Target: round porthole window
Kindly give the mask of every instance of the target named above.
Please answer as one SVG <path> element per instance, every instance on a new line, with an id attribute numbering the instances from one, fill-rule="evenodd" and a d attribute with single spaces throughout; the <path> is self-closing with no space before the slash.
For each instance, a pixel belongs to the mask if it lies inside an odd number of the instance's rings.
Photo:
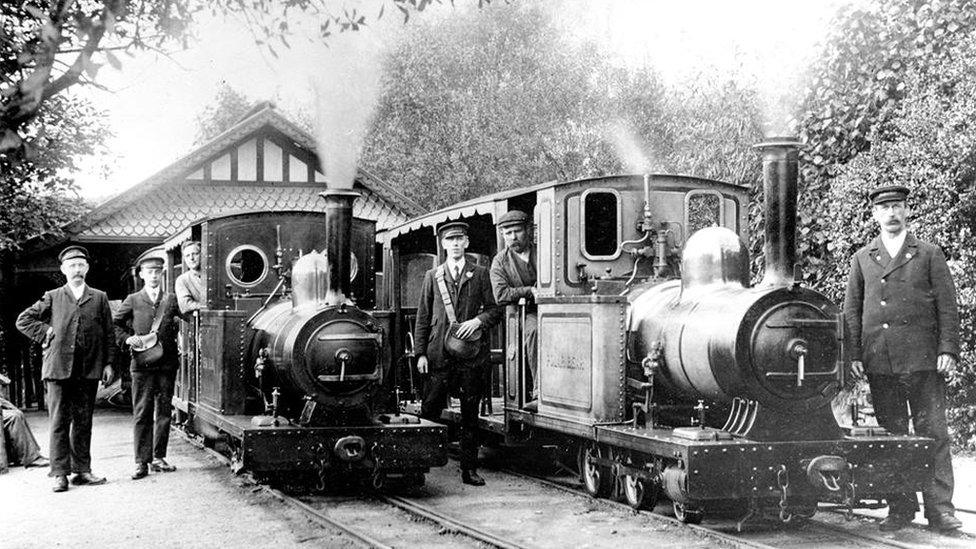
<path id="1" fill-rule="evenodd" d="M 269 265 L 266 255 L 258 248 L 252 245 L 241 245 L 231 251 L 228 255 L 226 263 L 226 272 L 231 281 L 242 287 L 253 287 L 262 281 L 267 274 Z"/>

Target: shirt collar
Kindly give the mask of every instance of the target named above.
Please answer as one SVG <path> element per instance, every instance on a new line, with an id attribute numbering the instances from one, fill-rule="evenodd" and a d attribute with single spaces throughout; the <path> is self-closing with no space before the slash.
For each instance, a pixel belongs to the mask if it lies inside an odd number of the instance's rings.
<path id="1" fill-rule="evenodd" d="M 465 266 L 465 261 L 463 257 L 456 261 L 455 261 L 450 258 L 447 259 L 448 266 L 452 273 L 459 271 L 457 270 L 463 271 Z"/>
<path id="2" fill-rule="evenodd" d="M 892 237 L 885 232 L 881 232 L 881 241 L 891 257 L 894 258 L 902 248 L 907 236 L 908 231 L 904 229 L 898 236 Z"/>
<path id="3" fill-rule="evenodd" d="M 144 290 L 151 301 L 155 302 L 156 298 L 160 291 L 159 287 L 152 289 L 145 285 Z"/>

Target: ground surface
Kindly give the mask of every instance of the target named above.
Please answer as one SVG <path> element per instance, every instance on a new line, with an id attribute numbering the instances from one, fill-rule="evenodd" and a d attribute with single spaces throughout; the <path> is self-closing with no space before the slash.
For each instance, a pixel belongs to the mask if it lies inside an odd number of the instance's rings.
<path id="1" fill-rule="evenodd" d="M 179 468 L 175 473 L 150 475 L 147 479 L 132 481 L 129 476 L 133 470 L 131 420 L 129 413 L 101 410 L 96 413 L 93 443 L 93 471 L 110 479 L 107 485 L 92 487 L 71 487 L 67 493 L 54 494 L 46 470 L 15 467 L 0 477 L 0 548 L 99 547 L 354 547 L 346 535 L 315 525 L 298 511 L 281 503 L 179 436 L 171 437 L 169 460 Z M 481 525 L 499 534 L 509 534 L 531 547 L 626 547 L 638 538 L 644 544 L 674 547 L 705 547 L 715 543 L 683 528 L 658 523 L 622 510 L 609 509 L 600 503 L 533 486 L 483 468 L 490 485 L 481 489 L 460 485 L 454 463 L 432 472 L 422 493 L 429 503 L 461 515 L 478 515 Z M 976 510 L 976 457 L 956 456 L 955 461 L 957 507 Z M 411 546 L 406 517 L 394 513 L 361 525 L 362 530 L 382 522 L 382 529 L 404 529 L 401 546 Z M 27 417 L 43 449 L 47 450 L 47 416 L 33 411 Z M 445 534 L 440 540 L 423 546 L 474 546 L 468 540 Z M 510 502 L 530 497 L 537 502 L 534 511 L 521 510 L 513 517 Z M 968 531 L 976 533 L 976 515 L 960 513 Z M 863 528 L 877 531 L 873 523 L 864 523 Z M 351 500 L 342 507 L 361 505 Z"/>

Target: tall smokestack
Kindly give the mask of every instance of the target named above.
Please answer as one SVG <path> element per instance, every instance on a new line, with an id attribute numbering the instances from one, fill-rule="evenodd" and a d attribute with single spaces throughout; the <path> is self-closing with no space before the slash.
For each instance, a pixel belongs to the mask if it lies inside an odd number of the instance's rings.
<path id="1" fill-rule="evenodd" d="M 795 138 L 786 137 L 773 139 L 755 146 L 761 151 L 763 159 L 764 203 L 764 251 L 765 271 L 761 286 L 781 286 L 789 284 L 793 278 L 793 270 L 796 260 L 797 197 L 798 179 L 798 150 L 800 143 Z"/>
<path id="2" fill-rule="evenodd" d="M 337 293 L 347 300 L 351 294 L 351 247 L 353 208 L 353 203 L 359 195 L 357 191 L 346 189 L 330 189 L 318 194 L 326 200 L 327 243 L 326 248 L 329 265 L 329 287 L 330 293 Z"/>

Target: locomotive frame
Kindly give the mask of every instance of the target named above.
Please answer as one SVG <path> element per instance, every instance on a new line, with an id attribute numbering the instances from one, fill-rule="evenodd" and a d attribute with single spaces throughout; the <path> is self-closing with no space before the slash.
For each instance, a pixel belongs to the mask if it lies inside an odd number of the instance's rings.
<path id="1" fill-rule="evenodd" d="M 446 427 L 403 413 L 396 407 L 390 363 L 389 336 L 392 325 L 389 313 L 375 310 L 375 221 L 350 217 L 354 193 L 347 193 L 348 235 L 342 237 L 329 201 L 326 213 L 295 211 L 235 213 L 201 219 L 168 239 L 162 247 L 167 258 L 166 283 L 170 292 L 182 270 L 180 244 L 191 239 L 202 243 L 201 272 L 205 281 L 205 305 L 181 331 L 181 365 L 175 385 L 174 406 L 179 421 L 187 429 L 203 435 L 208 444 L 222 440 L 231 447 L 234 467 L 265 475 L 301 472 L 319 475 L 318 489 L 325 489 L 333 482 L 357 478 L 370 479 L 378 489 L 389 476 L 402 476 L 410 483 L 421 483 L 428 469 L 447 463 Z M 345 343 L 342 367 L 363 368 L 368 374 L 341 378 L 350 397 L 314 395 L 326 385 L 341 383 L 331 375 L 305 381 L 314 388 L 288 392 L 284 375 L 300 361 L 309 370 L 326 366 L 319 356 L 308 357 L 326 346 Z M 309 343 L 300 347 L 274 346 L 280 335 L 299 329 Z M 345 269 L 349 278 L 340 292 L 323 281 L 329 270 Z M 336 256 L 347 257 L 346 268 L 313 252 L 328 249 Z M 362 333 L 321 335 L 331 326 L 358 328 Z M 361 358 L 358 341 L 366 342 L 369 348 Z M 329 246 L 341 239 L 342 253 Z M 273 387 L 259 384 L 265 377 Z M 282 348 L 296 356 L 282 356 Z"/>
<path id="2" fill-rule="evenodd" d="M 592 496 L 620 495 L 636 508 L 649 508 L 667 495 L 681 521 L 699 522 L 705 509 L 733 503 L 750 515 L 772 507 L 784 521 L 814 513 L 818 502 L 832 502 L 854 509 L 888 493 L 918 491 L 932 478 L 932 440 L 923 437 L 890 435 L 879 428 L 837 425 L 828 403 L 844 382 L 844 327 L 837 308 L 817 292 L 804 288 L 795 272 L 796 143 L 782 139 L 762 146 L 764 164 L 766 276 L 759 284 L 749 284 L 747 188 L 718 181 L 675 175 L 614 176 L 544 184 L 485 196 L 434 212 L 380 233 L 384 277 L 377 294 L 379 304 L 394 311 L 394 349 L 406 362 L 412 355 L 411 331 L 416 289 L 424 271 L 444 259 L 434 229 L 445 221 L 464 220 L 472 227 L 470 253 L 489 258 L 504 245 L 493 225 L 510 208 L 532 213 L 536 251 L 539 368 L 541 384 L 538 411 L 525 410 L 529 380 L 520 337 L 524 315 L 523 305 L 507 305 L 505 321 L 493 334 L 493 392 L 481 408 L 480 430 L 507 444 L 560 444 L 575 456 L 583 486 Z M 441 416 L 450 423 L 460 424 L 459 408 L 451 406 Z M 694 230 L 710 223 L 723 229 Z"/>

